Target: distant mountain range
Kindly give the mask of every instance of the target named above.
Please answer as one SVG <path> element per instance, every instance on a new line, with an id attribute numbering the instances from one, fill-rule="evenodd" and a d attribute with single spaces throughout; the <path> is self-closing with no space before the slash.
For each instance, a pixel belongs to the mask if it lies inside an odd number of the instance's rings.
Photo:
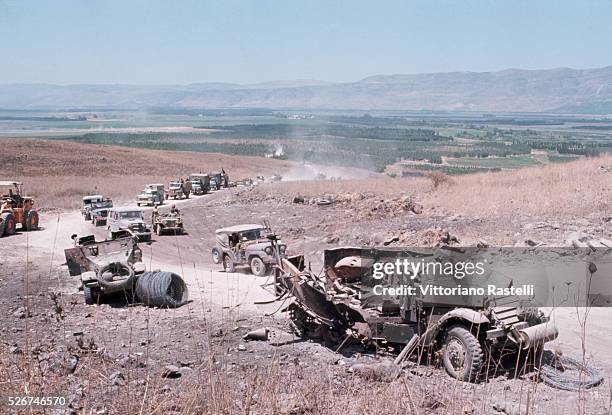
<path id="1" fill-rule="evenodd" d="M 63 86 L 44 84 L 0 84 L 0 109 L 59 109 L 96 108 L 119 109 L 166 108 L 261 108 L 284 109 L 325 109 L 467 111 L 544 112 L 612 114 L 612 66 L 602 68 L 580 70 L 565 68 L 542 70 L 509 69 L 495 72 L 458 72 L 404 75 L 375 75 L 356 82 L 334 83 L 311 80 L 279 81 L 248 85 L 225 83 L 204 83 L 184 85 L 144 86 L 130 85 L 73 85 Z"/>

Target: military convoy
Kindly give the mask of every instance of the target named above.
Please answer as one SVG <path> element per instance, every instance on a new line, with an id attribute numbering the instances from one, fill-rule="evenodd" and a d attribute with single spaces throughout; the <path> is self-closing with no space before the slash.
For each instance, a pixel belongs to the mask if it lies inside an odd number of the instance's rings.
<path id="1" fill-rule="evenodd" d="M 38 212 L 33 208 L 34 202 L 33 198 L 23 196 L 23 187 L 22 183 L 14 181 L 0 181 L 0 237 L 13 235 L 16 231 L 19 225 L 23 231 L 32 231 L 38 229 L 39 219 Z"/>

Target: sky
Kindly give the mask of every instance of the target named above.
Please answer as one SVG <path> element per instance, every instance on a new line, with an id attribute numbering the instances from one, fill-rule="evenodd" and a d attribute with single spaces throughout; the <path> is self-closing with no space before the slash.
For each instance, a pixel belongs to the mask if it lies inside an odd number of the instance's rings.
<path id="1" fill-rule="evenodd" d="M 139 0 L 0 0 L 0 83 L 105 84 L 184 84 L 206 82 L 254 83 L 277 80 L 310 79 L 338 82 L 354 81 L 376 74 L 404 74 L 457 71 L 491 71 L 509 68 L 542 69 L 559 67 L 588 68 L 612 65 L 612 0 L 482 0 L 366 1 L 270 0 L 232 1 L 181 0 L 177 1 Z"/>

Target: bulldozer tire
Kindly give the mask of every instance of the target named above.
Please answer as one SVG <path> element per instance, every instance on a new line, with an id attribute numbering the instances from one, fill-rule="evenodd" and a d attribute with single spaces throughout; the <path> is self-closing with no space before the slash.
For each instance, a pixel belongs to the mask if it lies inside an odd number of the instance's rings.
<path id="1" fill-rule="evenodd" d="M 28 231 L 34 231 L 38 229 L 39 223 L 39 218 L 38 213 L 34 210 L 30 210 L 26 213 L 25 218 L 25 224 L 24 228 Z"/>
<path id="2" fill-rule="evenodd" d="M 16 231 L 16 221 L 14 215 L 11 213 L 6 213 L 2 215 L 2 217 L 4 225 L 4 235 L 8 236 L 13 235 Z"/>
<path id="3" fill-rule="evenodd" d="M 98 289 L 93 288 L 86 285 L 84 285 L 83 288 L 85 303 L 88 305 L 93 305 L 98 303 L 99 294 Z"/>
<path id="4" fill-rule="evenodd" d="M 226 255 L 223 256 L 223 263 L 225 272 L 230 273 L 236 272 L 235 271 L 235 266 L 233 261 L 230 256 L 226 254 Z"/>
<path id="5" fill-rule="evenodd" d="M 483 351 L 479 341 L 469 330 L 462 326 L 452 326 L 446 332 L 444 338 L 442 359 L 445 369 L 450 376 L 459 380 L 469 382 L 475 382 L 479 379 L 484 360 Z"/>
<path id="6" fill-rule="evenodd" d="M 255 256 L 251 259 L 250 264 L 250 268 L 253 275 L 260 277 L 265 275 L 267 271 L 266 267 L 263 261 L 259 257 Z"/>

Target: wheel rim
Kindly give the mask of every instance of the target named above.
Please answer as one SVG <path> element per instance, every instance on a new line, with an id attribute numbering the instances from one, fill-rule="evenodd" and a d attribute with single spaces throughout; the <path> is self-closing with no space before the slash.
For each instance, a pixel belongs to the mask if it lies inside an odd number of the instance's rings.
<path id="1" fill-rule="evenodd" d="M 464 346 L 460 340 L 455 338 L 451 338 L 448 342 L 446 348 L 446 352 L 449 362 L 455 371 L 459 374 L 463 371 L 467 352 Z"/>
<path id="2" fill-rule="evenodd" d="M 255 259 L 252 262 L 252 264 L 253 270 L 255 274 L 260 274 L 262 270 L 262 265 L 261 260 Z"/>

